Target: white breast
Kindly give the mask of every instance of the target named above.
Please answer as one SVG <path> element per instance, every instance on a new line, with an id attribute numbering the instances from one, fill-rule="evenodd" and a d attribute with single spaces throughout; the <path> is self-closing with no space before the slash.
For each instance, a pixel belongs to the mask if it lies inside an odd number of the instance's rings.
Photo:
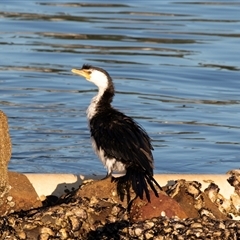
<path id="1" fill-rule="evenodd" d="M 95 115 L 96 111 L 96 103 L 97 105 L 96 100 L 97 96 L 93 98 L 88 108 L 87 109 L 86 113 L 87 115 L 88 120 L 89 120 Z"/>
<path id="2" fill-rule="evenodd" d="M 115 171 L 122 173 L 124 175 L 126 172 L 125 165 L 122 163 L 118 161 L 117 162 L 115 158 L 107 158 L 104 153 L 104 150 L 100 148 L 101 149 L 97 149 L 97 147 L 94 139 L 92 138 L 91 137 L 92 143 L 93 149 L 94 149 L 99 158 L 100 159 L 107 170 L 108 174 L 109 175 L 113 173 Z"/>

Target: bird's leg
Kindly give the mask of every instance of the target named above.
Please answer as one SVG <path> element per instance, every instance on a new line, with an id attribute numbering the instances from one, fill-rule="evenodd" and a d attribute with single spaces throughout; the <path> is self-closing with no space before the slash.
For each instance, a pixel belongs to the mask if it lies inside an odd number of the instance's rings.
<path id="1" fill-rule="evenodd" d="M 100 180 L 104 180 L 110 177 L 112 177 L 112 173 L 110 172 L 111 173 L 107 172 L 106 176 Z"/>

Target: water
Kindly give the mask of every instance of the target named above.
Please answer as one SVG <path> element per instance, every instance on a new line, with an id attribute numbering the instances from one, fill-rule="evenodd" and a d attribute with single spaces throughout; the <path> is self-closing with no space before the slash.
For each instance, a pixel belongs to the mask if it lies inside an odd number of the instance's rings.
<path id="1" fill-rule="evenodd" d="M 147 131 L 153 140 L 156 173 L 223 173 L 234 168 L 239 168 L 240 132 L 239 118 L 240 88 L 240 47 L 240 1 L 130 1 L 120 1 L 88 1 L 80 3 L 76 1 L 34 1 L 13 1 L 1 0 L 0 5 L 0 51 L 1 55 L 0 74 L 0 107 L 8 116 L 13 147 L 12 158 L 8 168 L 13 171 L 24 172 L 35 172 L 105 174 L 105 169 L 92 151 L 86 119 L 85 112 L 90 100 L 96 93 L 95 86 L 81 78 L 72 74 L 70 70 L 86 63 L 101 67 L 107 70 L 113 78 L 117 92 L 113 105 L 117 108 L 136 119 Z"/>

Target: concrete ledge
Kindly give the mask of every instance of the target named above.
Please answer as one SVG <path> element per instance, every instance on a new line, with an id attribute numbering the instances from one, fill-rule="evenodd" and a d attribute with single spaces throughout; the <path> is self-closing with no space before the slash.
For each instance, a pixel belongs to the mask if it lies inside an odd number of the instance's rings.
<path id="1" fill-rule="evenodd" d="M 85 175 L 63 174 L 25 174 L 35 189 L 39 197 L 43 196 L 54 195 L 59 197 L 63 194 L 78 188 L 84 180 L 91 179 L 101 179 L 106 176 Z M 173 185 L 175 180 L 184 179 L 187 181 L 199 181 L 202 185 L 202 190 L 208 187 L 208 185 L 212 182 L 218 185 L 220 189 L 220 193 L 226 198 L 230 198 L 230 197 L 234 192 L 234 188 L 229 184 L 227 180 L 230 175 L 226 174 L 156 174 L 154 177 L 161 186 Z"/>

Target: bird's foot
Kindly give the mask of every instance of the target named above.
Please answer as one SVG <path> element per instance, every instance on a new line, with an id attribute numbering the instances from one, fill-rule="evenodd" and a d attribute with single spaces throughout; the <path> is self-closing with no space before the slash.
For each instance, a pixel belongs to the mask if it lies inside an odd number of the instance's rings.
<path id="1" fill-rule="evenodd" d="M 111 177 L 112 177 L 112 175 L 108 173 L 107 174 L 104 178 L 100 179 L 103 180 L 105 180 Z"/>

